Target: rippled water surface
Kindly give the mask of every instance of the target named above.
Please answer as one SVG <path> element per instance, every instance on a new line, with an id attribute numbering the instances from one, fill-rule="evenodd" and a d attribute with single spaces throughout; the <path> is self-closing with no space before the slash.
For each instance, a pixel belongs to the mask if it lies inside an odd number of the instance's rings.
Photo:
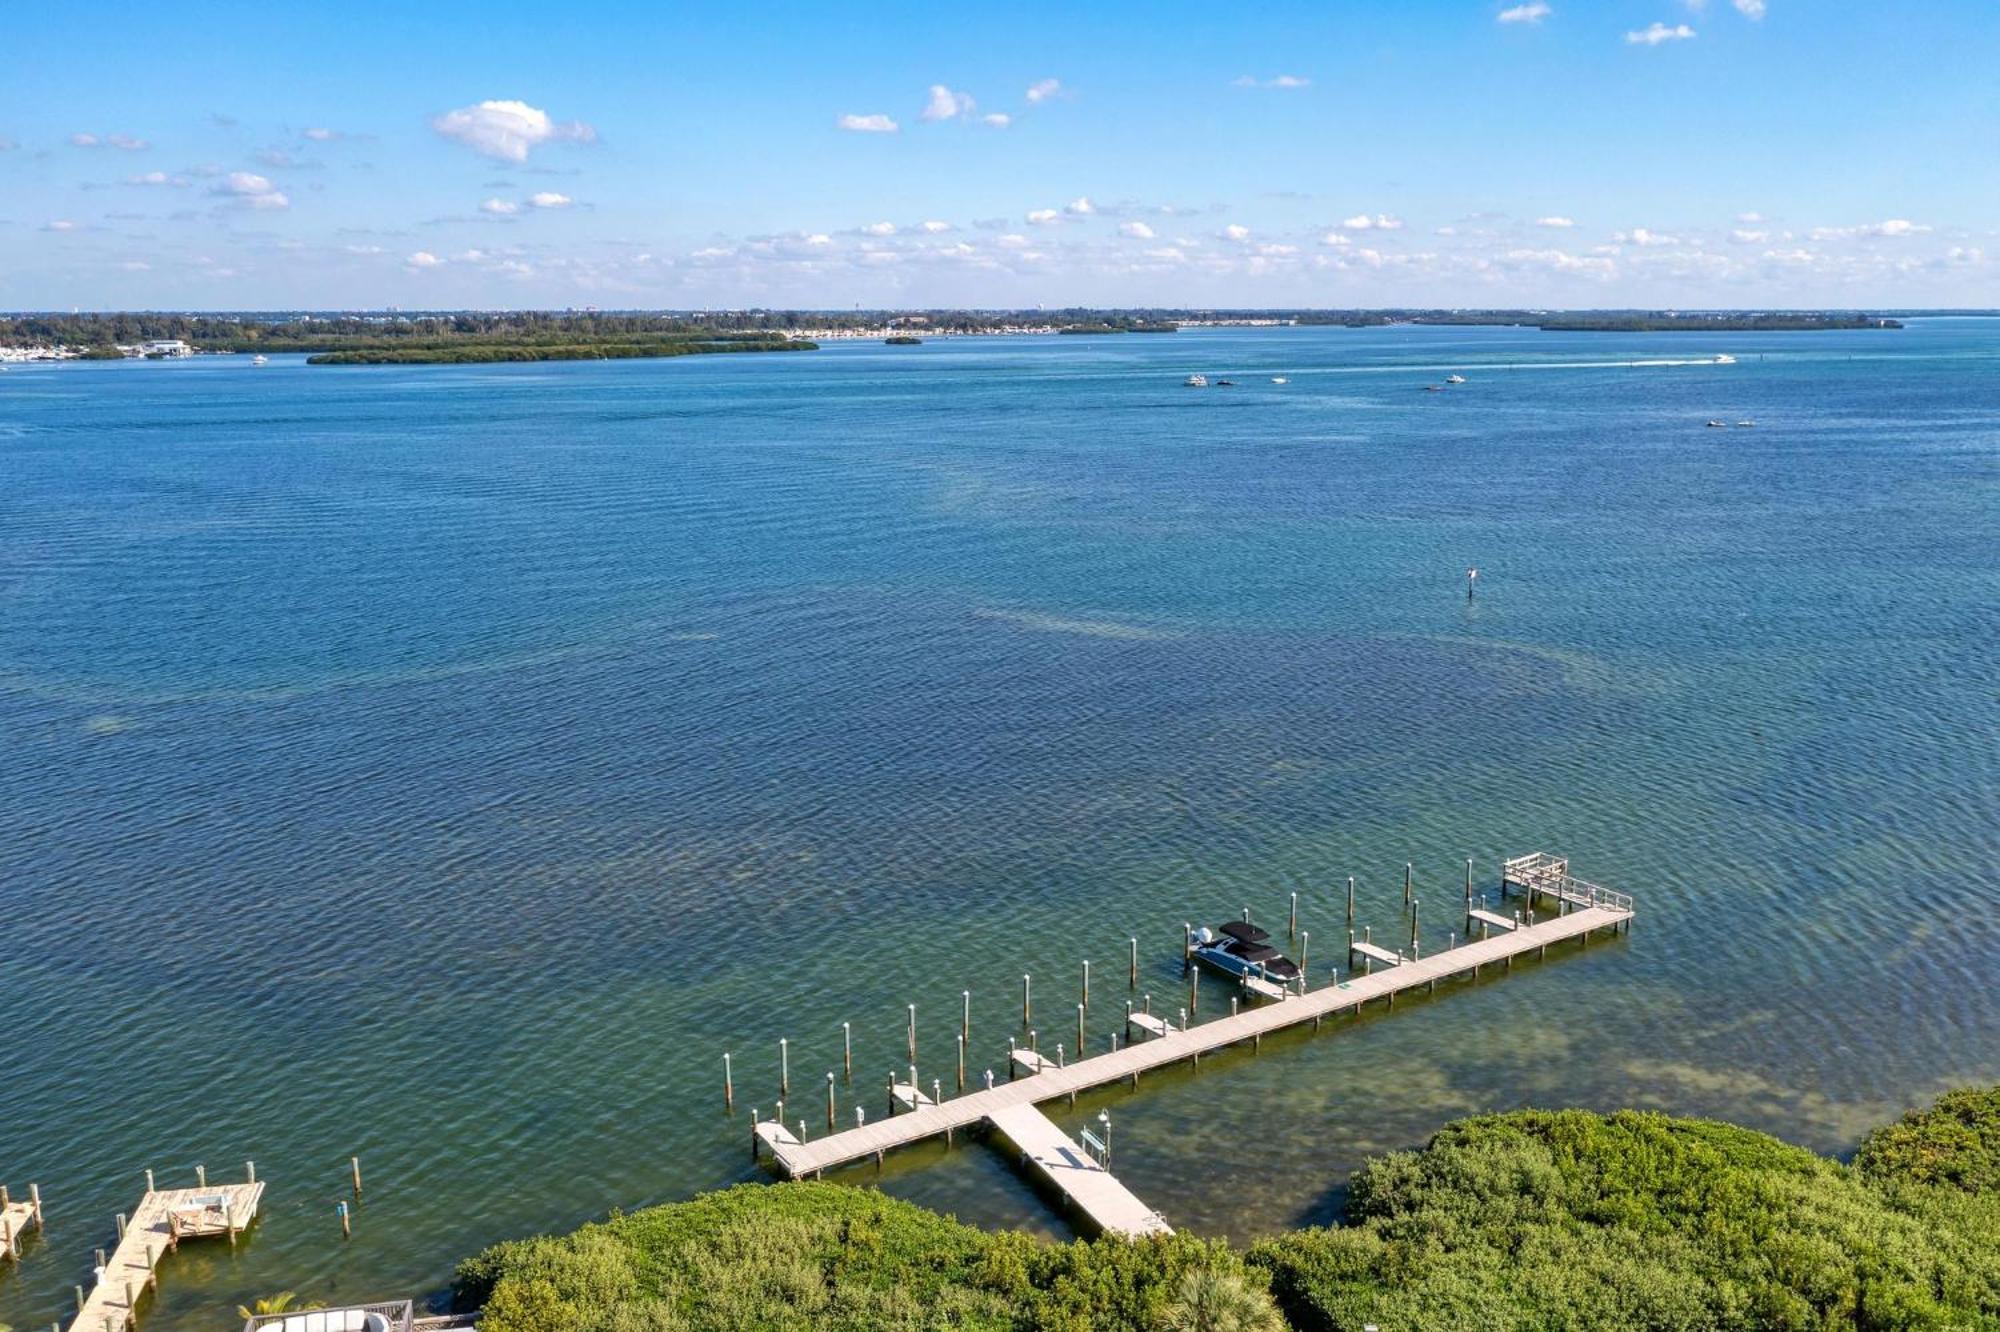
<path id="1" fill-rule="evenodd" d="M 46 1327 L 153 1168 L 177 1182 L 253 1159 L 270 1185 L 264 1221 L 242 1247 L 191 1246 L 170 1262 L 154 1326 L 223 1327 L 235 1302 L 286 1287 L 329 1301 L 429 1291 L 484 1243 L 749 1178 L 748 1109 L 775 1100 L 781 1036 L 809 1120 L 851 1021 L 858 1067 L 839 1099 L 878 1110 L 916 1002 L 925 1076 L 949 1075 L 960 990 L 973 992 L 973 1068 L 1002 1067 L 1029 971 L 1045 1040 L 1073 1038 L 1079 961 L 1094 959 L 1092 1042 L 1123 1015 L 1127 936 L 1142 941 L 1141 993 L 1178 994 L 1180 924 L 1252 911 L 1280 923 L 1295 890 L 1317 973 L 1336 960 L 1346 875 L 1359 876 L 1363 920 L 1394 934 L 1411 861 L 1431 949 L 1445 944 L 1467 857 L 1490 887 L 1500 857 L 1545 847 L 1640 901 L 1631 935 L 1082 1102 L 1063 1123 L 1111 1110 L 1121 1175 L 1180 1227 L 1241 1238 L 1334 1214 L 1348 1170 L 1468 1112 L 1532 1105 L 1646 1106 L 1739 1119 L 1827 1152 L 1953 1082 L 2000 1077 L 2000 894 L 1995 888 L 2000 325 L 1936 319 L 1899 333 L 1622 336 L 1489 329 L 1271 330 L 831 347 L 815 355 L 485 367 L 308 369 L 294 359 L 12 369 L 0 387 L 0 1181 L 44 1186 L 50 1233 L 0 1279 L 0 1322 Z M 882 1187 L 983 1224 L 1064 1228 L 994 1152 L 964 1145 L 892 1158 Z M 333 1212 L 357 1152 L 370 1186 L 345 1244 Z M 721 1052 L 735 1051 L 738 1111 L 722 1110 Z M 1239 386 L 1185 390 L 1192 370 Z"/>

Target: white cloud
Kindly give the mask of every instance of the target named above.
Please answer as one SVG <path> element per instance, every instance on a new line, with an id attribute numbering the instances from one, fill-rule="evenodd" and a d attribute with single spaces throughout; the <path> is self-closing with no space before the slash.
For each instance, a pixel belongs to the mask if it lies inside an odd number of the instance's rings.
<path id="1" fill-rule="evenodd" d="M 1915 223 L 1905 219 L 1889 219 L 1881 222 L 1848 227 L 1820 227 L 1812 230 L 1809 238 L 1818 241 L 1851 237 L 1872 238 L 1904 238 L 1929 232 L 1933 229 L 1927 225 Z"/>
<path id="2" fill-rule="evenodd" d="M 596 141 L 596 130 L 581 122 L 554 123 L 546 112 L 519 100 L 490 100 L 435 116 L 431 123 L 434 131 L 486 157 L 524 163 L 532 149 L 546 142 L 564 140 L 587 143 Z"/>
<path id="3" fill-rule="evenodd" d="M 41 230 L 48 232 L 66 232 L 78 229 L 78 224 L 69 219 L 54 219 L 44 224 Z"/>
<path id="4" fill-rule="evenodd" d="M 114 134 L 102 136 L 86 132 L 78 132 L 69 136 L 69 144 L 79 148 L 93 148 L 104 147 L 127 151 L 142 151 L 152 147 L 148 141 L 127 134 Z"/>
<path id="5" fill-rule="evenodd" d="M 1089 197 L 1085 196 L 1076 199 L 1065 205 L 1063 212 L 1072 216 L 1088 216 L 1094 214 L 1096 210 Z"/>
<path id="6" fill-rule="evenodd" d="M 969 117 L 975 110 L 974 100 L 969 94 L 954 91 L 945 85 L 935 84 L 929 88 L 929 99 L 919 117 L 923 122 L 935 122 L 957 118 Z"/>
<path id="7" fill-rule="evenodd" d="M 840 129 L 851 132 L 866 133 L 897 133 L 900 127 L 897 122 L 887 115 L 878 113 L 865 115 L 851 114 L 844 114 L 839 117 L 837 123 Z"/>
<path id="8" fill-rule="evenodd" d="M 886 221 L 864 225 L 859 230 L 864 234 L 875 237 L 886 237 L 895 235 L 898 229 L 894 223 Z"/>
<path id="9" fill-rule="evenodd" d="M 1045 226 L 1057 223 L 1060 219 L 1060 214 L 1056 209 L 1045 209 L 1030 210 L 1026 215 L 1025 220 L 1031 224 Z"/>
<path id="10" fill-rule="evenodd" d="M 127 178 L 126 184 L 141 186 L 161 186 L 184 187 L 191 183 L 187 177 L 169 174 L 163 171 L 155 170 Z"/>
<path id="11" fill-rule="evenodd" d="M 518 213 L 521 208 L 521 204 L 511 201 L 496 198 L 487 198 L 480 206 L 481 211 L 492 215 L 503 216 L 510 216 Z"/>
<path id="12" fill-rule="evenodd" d="M 804 244 L 809 247 L 818 248 L 830 247 L 833 243 L 829 235 L 822 233 L 814 233 L 805 237 Z"/>
<path id="13" fill-rule="evenodd" d="M 407 265 L 413 269 L 433 268 L 441 265 L 444 261 L 434 254 L 427 251 L 419 251 L 408 256 Z"/>
<path id="14" fill-rule="evenodd" d="M 1766 5 L 1765 0 L 1732 0 L 1733 5 L 1736 10 L 1747 18 L 1756 21 L 1763 19 L 1766 13 Z"/>
<path id="15" fill-rule="evenodd" d="M 1613 239 L 1620 244 L 1630 244 L 1642 247 L 1661 247 L 1681 244 L 1679 238 L 1654 232 L 1646 228 L 1641 227 L 1615 233 Z"/>
<path id="16" fill-rule="evenodd" d="M 1321 237 L 1320 244 L 1331 247 L 1342 247 L 1349 246 L 1353 243 L 1348 236 L 1338 231 L 1330 231 Z"/>
<path id="17" fill-rule="evenodd" d="M 1277 243 L 1261 244 L 1257 249 L 1258 255 L 1265 257 L 1283 257 L 1293 255 L 1298 252 L 1298 247 L 1294 245 Z"/>
<path id="18" fill-rule="evenodd" d="M 1647 29 L 1625 33 L 1625 40 L 1628 44 L 1654 46 L 1668 42 L 1692 39 L 1697 35 L 1694 29 L 1684 23 L 1670 27 L 1656 20 Z"/>
<path id="19" fill-rule="evenodd" d="M 1061 94 L 1064 90 L 1059 80 L 1055 78 L 1045 78 L 1030 86 L 1025 93 L 1026 100 L 1031 104 L 1038 104 Z"/>
<path id="20" fill-rule="evenodd" d="M 276 187 L 270 179 L 255 173 L 239 171 L 229 173 L 208 191 L 214 195 L 236 199 L 248 207 L 261 210 L 281 210 L 289 207 L 289 198 Z"/>
<path id="21" fill-rule="evenodd" d="M 1499 12 L 1497 16 L 1497 22 L 1509 24 L 1537 24 L 1553 12 L 1551 6 L 1542 0 L 1530 0 L 1530 2 L 1517 5 Z"/>
<path id="22" fill-rule="evenodd" d="M 947 232 L 953 229 L 951 223 L 939 220 L 926 220 L 920 224 L 920 229 L 926 233 L 935 234 Z"/>
<path id="23" fill-rule="evenodd" d="M 1980 247 L 1963 247 L 1955 246 L 1948 250 L 1945 258 L 1947 263 L 1958 265 L 1972 265 L 1983 264 L 1986 256 Z"/>
<path id="24" fill-rule="evenodd" d="M 1145 256 L 1162 262 L 1177 263 L 1184 262 L 1186 257 L 1182 249 L 1170 246 L 1144 250 Z"/>
<path id="25" fill-rule="evenodd" d="M 1140 221 L 1130 221 L 1121 225 L 1119 231 L 1121 235 L 1131 239 L 1146 240 L 1154 239 L 1156 234 L 1150 226 Z"/>
<path id="26" fill-rule="evenodd" d="M 1506 265 L 1541 268 L 1556 273 L 1569 273 L 1606 278 L 1613 276 L 1616 271 L 1615 261 L 1607 258 L 1594 258 L 1577 256 L 1558 249 L 1533 250 L 1529 249 L 1517 249 L 1505 252 L 1500 258 Z"/>
<path id="27" fill-rule="evenodd" d="M 1027 236 L 1016 233 L 1000 235 L 996 242 L 1000 247 L 1009 249 L 1020 250 L 1028 248 L 1031 243 Z"/>
<path id="28" fill-rule="evenodd" d="M 1567 229 L 1575 226 L 1574 220 L 1566 216 L 1554 215 L 1536 219 L 1535 225 L 1546 228 L 1561 229 Z"/>
<path id="29" fill-rule="evenodd" d="M 557 209 L 571 207 L 575 201 L 570 197 L 554 191 L 543 191 L 532 194 L 526 202 L 535 209 Z"/>
<path id="30" fill-rule="evenodd" d="M 1344 220 L 1340 225 L 1347 230 L 1358 231 L 1374 229 L 1385 230 L 1399 230 L 1405 225 L 1400 218 L 1382 214 L 1371 216 L 1362 214 Z"/>
<path id="31" fill-rule="evenodd" d="M 993 128 L 1002 129 L 1009 127 L 1012 122 L 1012 117 L 1005 113 L 996 113 L 985 114 L 981 119 L 983 124 Z"/>
<path id="32" fill-rule="evenodd" d="M 1748 225 L 1760 223 L 1765 220 L 1762 214 L 1754 211 L 1740 213 L 1736 218 L 1737 222 Z"/>
<path id="33" fill-rule="evenodd" d="M 1732 230 L 1730 234 L 1731 243 L 1743 245 L 1765 243 L 1770 238 L 1770 231 L 1761 229 L 1750 229 L 1738 228 Z"/>
<path id="34" fill-rule="evenodd" d="M 316 142 L 331 142 L 346 138 L 345 134 L 341 131 L 325 127 L 309 127 L 302 131 L 303 137 Z"/>
<path id="35" fill-rule="evenodd" d="M 1251 233 L 1247 227 L 1233 223 L 1224 227 L 1221 233 L 1222 237 L 1231 241 L 1240 243 L 1248 240 Z"/>
<path id="36" fill-rule="evenodd" d="M 1312 84 L 1309 77 L 1290 74 L 1280 74 L 1261 80 L 1252 75 L 1245 74 L 1232 81 L 1237 87 L 1288 90 L 1304 89 Z"/>

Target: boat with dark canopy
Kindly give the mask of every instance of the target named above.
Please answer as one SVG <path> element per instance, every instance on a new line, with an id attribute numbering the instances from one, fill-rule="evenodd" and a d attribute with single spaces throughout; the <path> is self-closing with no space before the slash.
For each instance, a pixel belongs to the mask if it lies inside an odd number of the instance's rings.
<path id="1" fill-rule="evenodd" d="M 1247 922 L 1232 920 L 1212 930 L 1205 927 L 1196 931 L 1192 937 L 1191 958 L 1212 971 L 1246 982 L 1258 981 L 1282 991 L 1289 989 L 1301 978 L 1298 966 L 1270 944 L 1268 932 Z"/>

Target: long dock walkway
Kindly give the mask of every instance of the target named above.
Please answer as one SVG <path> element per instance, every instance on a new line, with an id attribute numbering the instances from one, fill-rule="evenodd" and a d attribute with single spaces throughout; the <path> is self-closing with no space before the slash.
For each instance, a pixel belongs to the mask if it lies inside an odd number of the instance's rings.
<path id="1" fill-rule="evenodd" d="M 758 1127 L 757 1136 L 787 1175 L 796 1178 L 816 1175 L 926 1139 L 999 1119 L 1015 1107 L 1031 1106 L 1140 1075 L 1284 1029 L 1363 1007 L 1365 1003 L 1465 974 L 1602 930 L 1621 927 L 1633 916 L 1627 898 L 1624 906 L 1582 906 L 1555 917 L 1394 966 L 1191 1027 L 1170 1029 L 1163 1035 L 1056 1067 L 1043 1060 L 1039 1072 L 920 1107 L 910 1112 L 806 1141 L 768 1120 Z"/>
<path id="2" fill-rule="evenodd" d="M 1136 1238 L 1151 1234 L 1173 1233 L 1162 1216 L 1148 1207 L 1104 1166 L 1033 1106 L 1020 1103 L 989 1115 L 988 1124 L 1020 1152 L 1023 1163 L 1087 1217 L 1101 1231 Z"/>
<path id="3" fill-rule="evenodd" d="M 70 1332 L 113 1332 L 136 1323 L 136 1304 L 148 1287 L 156 1285 L 158 1260 L 183 1239 L 225 1235 L 232 1240 L 254 1221 L 265 1186 L 251 1173 L 247 1183 L 207 1184 L 192 1189 L 148 1189 L 129 1218 L 124 1218 L 121 1237 L 70 1326 Z"/>

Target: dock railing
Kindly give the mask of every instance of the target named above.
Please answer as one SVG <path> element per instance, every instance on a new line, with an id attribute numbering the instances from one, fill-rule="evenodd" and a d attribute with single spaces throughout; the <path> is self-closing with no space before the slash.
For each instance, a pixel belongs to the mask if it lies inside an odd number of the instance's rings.
<path id="1" fill-rule="evenodd" d="M 415 1321 L 414 1300 L 347 1306 L 336 1308 L 290 1311 L 252 1316 L 246 1321 L 244 1332 L 411 1332 Z"/>
<path id="2" fill-rule="evenodd" d="M 1569 875 L 1566 859 L 1543 852 L 1537 852 L 1508 860 L 1503 863 L 1503 892 L 1510 887 L 1519 887 L 1528 896 L 1539 894 L 1553 897 L 1576 906 L 1597 907 L 1628 913 L 1634 910 L 1633 897 Z"/>

